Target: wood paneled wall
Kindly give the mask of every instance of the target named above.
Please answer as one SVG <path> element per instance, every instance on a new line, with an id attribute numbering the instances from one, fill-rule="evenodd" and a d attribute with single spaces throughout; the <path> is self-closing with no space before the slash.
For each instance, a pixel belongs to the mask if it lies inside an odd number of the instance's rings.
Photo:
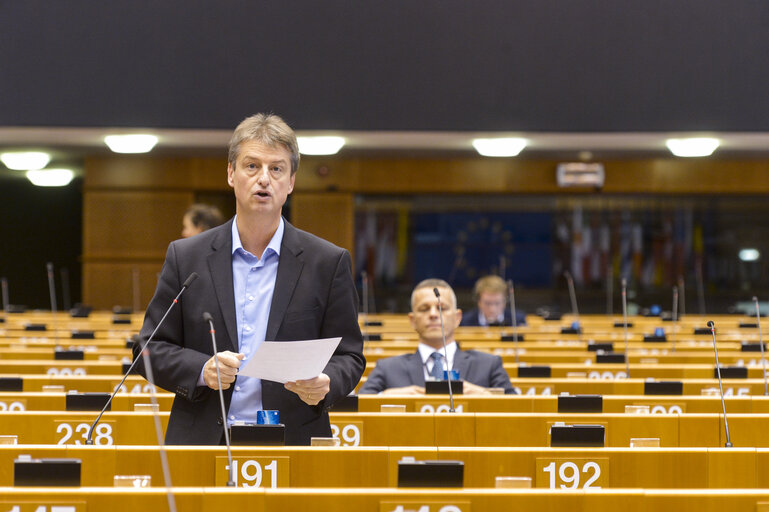
<path id="1" fill-rule="evenodd" d="M 606 181 L 602 191 L 566 190 L 558 188 L 555 175 L 557 162 L 542 160 L 463 158 L 451 159 L 385 158 L 370 159 L 337 157 L 325 158 L 304 157 L 302 161 L 292 200 L 292 223 L 351 251 L 354 246 L 355 194 L 579 194 L 746 195 L 769 194 L 769 160 L 668 159 L 605 161 Z M 145 306 L 154 291 L 157 274 L 160 270 L 168 243 L 179 237 L 183 212 L 196 198 L 196 193 L 230 190 L 226 180 L 226 160 L 222 158 L 120 157 L 88 157 L 85 167 L 83 214 L 83 300 L 99 308 L 109 308 L 116 304 L 132 304 L 131 282 L 133 269 L 138 269 L 141 285 L 140 303 Z"/>

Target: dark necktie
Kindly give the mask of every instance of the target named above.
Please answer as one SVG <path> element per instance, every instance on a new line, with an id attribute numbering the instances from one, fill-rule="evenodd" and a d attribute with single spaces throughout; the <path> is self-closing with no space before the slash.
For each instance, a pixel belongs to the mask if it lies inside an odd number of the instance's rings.
<path id="1" fill-rule="evenodd" d="M 429 375 L 438 380 L 443 380 L 444 368 L 444 364 L 443 362 L 444 356 L 437 352 L 433 352 L 430 356 L 431 359 L 433 359 L 433 366 L 431 371 Z"/>

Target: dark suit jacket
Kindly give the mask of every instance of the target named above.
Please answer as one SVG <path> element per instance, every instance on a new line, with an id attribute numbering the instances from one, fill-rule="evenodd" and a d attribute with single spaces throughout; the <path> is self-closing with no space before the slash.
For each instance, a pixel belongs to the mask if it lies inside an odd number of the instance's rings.
<path id="1" fill-rule="evenodd" d="M 193 271 L 199 275 L 172 310 L 150 344 L 151 361 L 156 385 L 176 394 L 166 434 L 168 444 L 220 444 L 223 434 L 218 392 L 206 387 L 196 387 L 203 365 L 214 354 L 208 324 L 201 318 L 205 311 L 213 316 L 218 350 L 238 352 L 238 344 L 232 269 L 232 220 L 194 237 L 171 242 L 155 293 L 147 309 L 140 337 L 142 342 L 148 338 L 186 279 Z M 262 382 L 263 408 L 280 410 L 280 422 L 286 424 L 286 444 L 309 444 L 311 436 L 331 436 L 327 410 L 336 400 L 347 395 L 357 384 L 365 366 L 362 350 L 362 338 L 357 319 L 358 299 L 351 273 L 349 252 L 286 223 L 265 339 L 270 341 L 314 339 L 341 336 L 342 340 L 324 371 L 330 378 L 330 392 L 318 406 L 308 406 L 294 393 L 284 389 L 283 384 L 267 381 Z M 226 409 L 233 391 L 231 386 L 225 393 Z M 140 372 L 146 376 L 143 364 L 139 363 Z M 134 345 L 135 358 L 139 347 Z"/>
<path id="2" fill-rule="evenodd" d="M 380 359 L 359 392 L 361 394 L 375 394 L 390 388 L 404 387 L 410 385 L 425 386 L 425 380 L 422 359 L 418 352 L 382 359 Z M 508 375 L 504 369 L 501 358 L 487 353 L 473 350 L 466 351 L 458 350 L 455 355 L 453 369 L 459 370 L 461 379 L 483 387 L 493 387 L 504 388 L 506 394 L 515 394 Z"/>
<path id="3" fill-rule="evenodd" d="M 460 326 L 480 326 L 479 317 L 480 311 L 476 308 L 475 308 L 463 313 Z M 526 325 L 526 316 L 522 311 L 516 310 L 516 320 L 518 326 Z M 509 308 L 505 308 L 504 315 L 504 325 L 508 326 L 512 326 L 512 316 Z"/>

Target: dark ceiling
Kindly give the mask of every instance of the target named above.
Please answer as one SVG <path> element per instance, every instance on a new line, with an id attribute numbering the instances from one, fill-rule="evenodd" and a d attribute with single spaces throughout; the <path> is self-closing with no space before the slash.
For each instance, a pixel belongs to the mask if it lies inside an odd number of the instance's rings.
<path id="1" fill-rule="evenodd" d="M 769 67 L 765 62 L 769 49 L 769 2 L 762 0 L 429 0 L 349 1 L 141 0 L 96 2 L 92 0 L 28 0 L 0 2 L 0 126 L 97 126 L 231 129 L 239 120 L 256 111 L 275 111 L 298 129 L 498 131 L 769 131 Z"/>

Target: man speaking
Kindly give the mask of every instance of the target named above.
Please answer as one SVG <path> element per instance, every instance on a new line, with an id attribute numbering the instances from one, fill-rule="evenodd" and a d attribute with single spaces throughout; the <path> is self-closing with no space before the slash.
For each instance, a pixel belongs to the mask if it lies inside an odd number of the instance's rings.
<path id="1" fill-rule="evenodd" d="M 278 410 L 285 429 L 286 444 L 309 444 L 312 436 L 331 437 L 327 408 L 356 387 L 365 366 L 357 317 L 358 299 L 352 277 L 349 252 L 292 226 L 281 215 L 286 198 L 293 190 L 300 157 L 294 132 L 279 116 L 258 114 L 244 120 L 235 130 L 229 142 L 227 180 L 236 198 L 236 216 L 228 222 L 194 237 L 170 243 L 155 294 L 147 309 L 140 335 L 141 344 L 147 340 L 189 275 L 194 272 L 200 275 L 163 322 L 149 346 L 156 385 L 176 394 L 166 433 L 167 444 L 221 444 L 223 437 L 222 424 L 240 421 L 255 423 L 257 410 Z M 282 384 L 238 375 L 238 369 L 245 364 L 262 342 L 331 338 L 342 338 L 325 369 L 313 379 Z M 213 354 L 208 324 L 203 319 L 203 312 L 210 312 L 217 330 L 218 355 Z M 227 417 L 221 418 L 214 356 L 218 359 Z M 138 357 L 139 344 L 134 345 L 134 357 Z M 142 361 L 136 366 L 146 375 Z"/>

